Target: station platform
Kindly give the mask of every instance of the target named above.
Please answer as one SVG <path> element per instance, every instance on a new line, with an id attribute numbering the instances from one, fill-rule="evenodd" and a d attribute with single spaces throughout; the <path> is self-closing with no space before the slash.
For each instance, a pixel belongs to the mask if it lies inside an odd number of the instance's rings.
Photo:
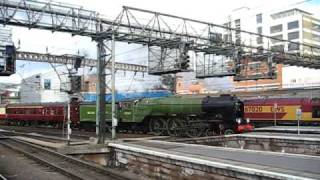
<path id="1" fill-rule="evenodd" d="M 298 127 L 296 126 L 268 126 L 270 127 L 255 128 L 254 131 L 257 132 L 274 132 L 291 133 L 298 133 Z M 300 126 L 299 129 L 300 133 L 303 134 L 320 134 L 320 126 Z"/>
<path id="2" fill-rule="evenodd" d="M 137 161 L 137 156 L 141 155 L 141 158 L 145 157 L 150 159 L 152 155 L 159 161 L 166 162 L 170 162 L 176 165 L 195 168 L 197 166 L 206 166 L 201 169 L 213 171 L 217 171 L 228 177 L 231 175 L 236 178 L 251 178 L 256 179 L 260 178 L 289 179 L 320 179 L 320 157 L 307 155 L 282 153 L 240 149 L 210 146 L 161 141 L 151 140 L 145 141 L 128 142 L 116 143 L 109 143 L 109 146 L 122 153 L 118 157 L 119 161 L 126 164 L 135 163 L 137 163 L 129 159 L 135 154 L 134 160 Z M 125 156 L 129 154 L 131 156 Z M 134 166 L 131 164 L 130 167 Z M 211 170 L 212 168 L 216 170 Z"/>
<path id="3" fill-rule="evenodd" d="M 250 137 L 257 136 L 262 137 L 279 138 L 285 139 L 287 138 L 291 139 L 294 138 L 296 140 L 302 140 L 306 139 L 307 140 L 311 140 L 320 141 L 320 134 L 306 134 L 300 133 L 302 134 L 293 133 L 275 132 L 266 132 L 260 131 L 262 132 L 256 131 L 258 132 L 252 132 L 244 134 L 239 134 L 236 136 L 244 136 L 242 137 L 248 136 L 252 136 Z"/>

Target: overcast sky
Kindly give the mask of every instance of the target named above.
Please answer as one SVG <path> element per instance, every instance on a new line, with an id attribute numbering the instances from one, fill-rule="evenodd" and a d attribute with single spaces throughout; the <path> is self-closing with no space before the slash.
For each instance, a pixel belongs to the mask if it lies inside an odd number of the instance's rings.
<path id="1" fill-rule="evenodd" d="M 83 6 L 84 9 L 94 10 L 112 19 L 120 13 L 123 5 L 130 6 L 167 13 L 210 22 L 219 23 L 225 22 L 228 16 L 236 9 L 241 7 L 270 9 L 289 7 L 302 0 L 102 0 L 60 0 L 60 2 Z M 21 51 L 28 51 L 45 53 L 47 48 L 49 53 L 62 54 L 74 54 L 79 51 L 81 55 L 85 55 L 94 58 L 96 57 L 96 44 L 89 38 L 76 36 L 72 37 L 68 34 L 62 33 L 52 33 L 49 31 L 37 30 L 35 29 L 29 30 L 25 28 L 13 27 L 13 39 L 16 45 L 19 39 L 21 43 Z M 47 71 L 52 68 L 47 64 L 18 61 L 17 66 L 18 73 L 9 77 L 0 77 L 0 82 L 7 82 L 16 83 L 20 82 L 21 77 L 27 77 L 33 74 Z M 117 42 L 116 54 L 119 54 L 115 60 L 122 61 L 146 64 L 147 58 L 146 49 L 140 46 L 127 46 Z M 303 3 L 304 8 L 320 15 L 320 0 L 315 0 Z M 126 52 L 134 49 L 130 54 Z"/>

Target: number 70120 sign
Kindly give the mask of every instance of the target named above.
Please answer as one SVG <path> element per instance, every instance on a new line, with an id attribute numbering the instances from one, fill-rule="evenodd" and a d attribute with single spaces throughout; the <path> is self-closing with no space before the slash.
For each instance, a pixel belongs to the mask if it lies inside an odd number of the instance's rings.
<path id="1" fill-rule="evenodd" d="M 245 108 L 245 112 L 249 113 L 253 113 L 266 112 L 266 113 L 269 112 L 275 112 L 275 108 L 276 110 L 276 112 L 285 112 L 285 108 L 281 106 L 277 106 L 276 108 L 272 106 L 267 107 L 269 106 L 262 107 L 264 106 L 246 106 Z"/>

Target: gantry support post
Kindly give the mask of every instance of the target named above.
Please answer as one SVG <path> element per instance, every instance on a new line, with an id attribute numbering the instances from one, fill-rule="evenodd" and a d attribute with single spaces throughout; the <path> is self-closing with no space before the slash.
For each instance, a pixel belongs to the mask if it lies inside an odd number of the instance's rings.
<path id="1" fill-rule="evenodd" d="M 99 39 L 98 41 L 97 48 L 98 49 L 97 54 L 98 63 L 97 64 L 97 83 L 96 88 L 97 94 L 96 107 L 96 133 L 98 137 L 98 144 L 103 144 L 105 141 L 106 126 L 105 117 L 105 110 L 106 112 L 105 105 L 105 95 L 106 91 L 105 76 L 105 57 L 106 57 L 104 41 L 103 39 Z"/>
<path id="2" fill-rule="evenodd" d="M 118 123 L 117 120 L 116 115 L 115 98 L 115 35 L 113 31 L 112 35 L 111 56 L 112 56 L 111 59 L 112 68 L 111 69 L 111 76 L 112 82 L 111 80 L 112 98 L 112 115 L 111 113 L 112 121 L 112 140 L 115 140 L 116 138 L 116 127 Z"/>

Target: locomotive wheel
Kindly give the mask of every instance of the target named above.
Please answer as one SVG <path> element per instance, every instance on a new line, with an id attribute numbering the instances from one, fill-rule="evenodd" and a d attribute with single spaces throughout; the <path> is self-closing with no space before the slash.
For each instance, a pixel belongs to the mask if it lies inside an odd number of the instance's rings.
<path id="1" fill-rule="evenodd" d="M 169 119 L 167 122 L 167 132 L 169 135 L 170 136 L 179 136 L 180 134 L 181 128 L 181 124 L 178 119 Z"/>
<path id="2" fill-rule="evenodd" d="M 162 134 L 163 134 L 166 129 L 166 124 L 164 120 L 160 119 L 151 119 L 149 122 L 149 131 L 153 134 L 157 136 L 161 135 Z"/>
<path id="3" fill-rule="evenodd" d="M 207 129 L 203 127 L 201 123 L 192 123 L 187 126 L 186 135 L 191 138 L 198 137 L 202 136 L 205 132 L 205 129 Z"/>
<path id="4" fill-rule="evenodd" d="M 205 131 L 205 136 L 214 136 L 215 134 L 214 130 L 212 129 L 207 128 Z"/>
<path id="5" fill-rule="evenodd" d="M 203 129 L 201 128 L 194 127 L 190 127 L 187 131 L 188 132 L 186 132 L 188 137 L 192 138 L 196 137 L 200 137 L 203 133 Z"/>
<path id="6" fill-rule="evenodd" d="M 199 137 L 203 134 L 205 130 L 201 125 L 201 123 L 195 122 L 198 120 L 192 117 L 187 117 L 187 118 L 183 123 L 183 127 L 185 127 L 185 132 L 186 136 L 191 138 L 195 137 Z"/>

